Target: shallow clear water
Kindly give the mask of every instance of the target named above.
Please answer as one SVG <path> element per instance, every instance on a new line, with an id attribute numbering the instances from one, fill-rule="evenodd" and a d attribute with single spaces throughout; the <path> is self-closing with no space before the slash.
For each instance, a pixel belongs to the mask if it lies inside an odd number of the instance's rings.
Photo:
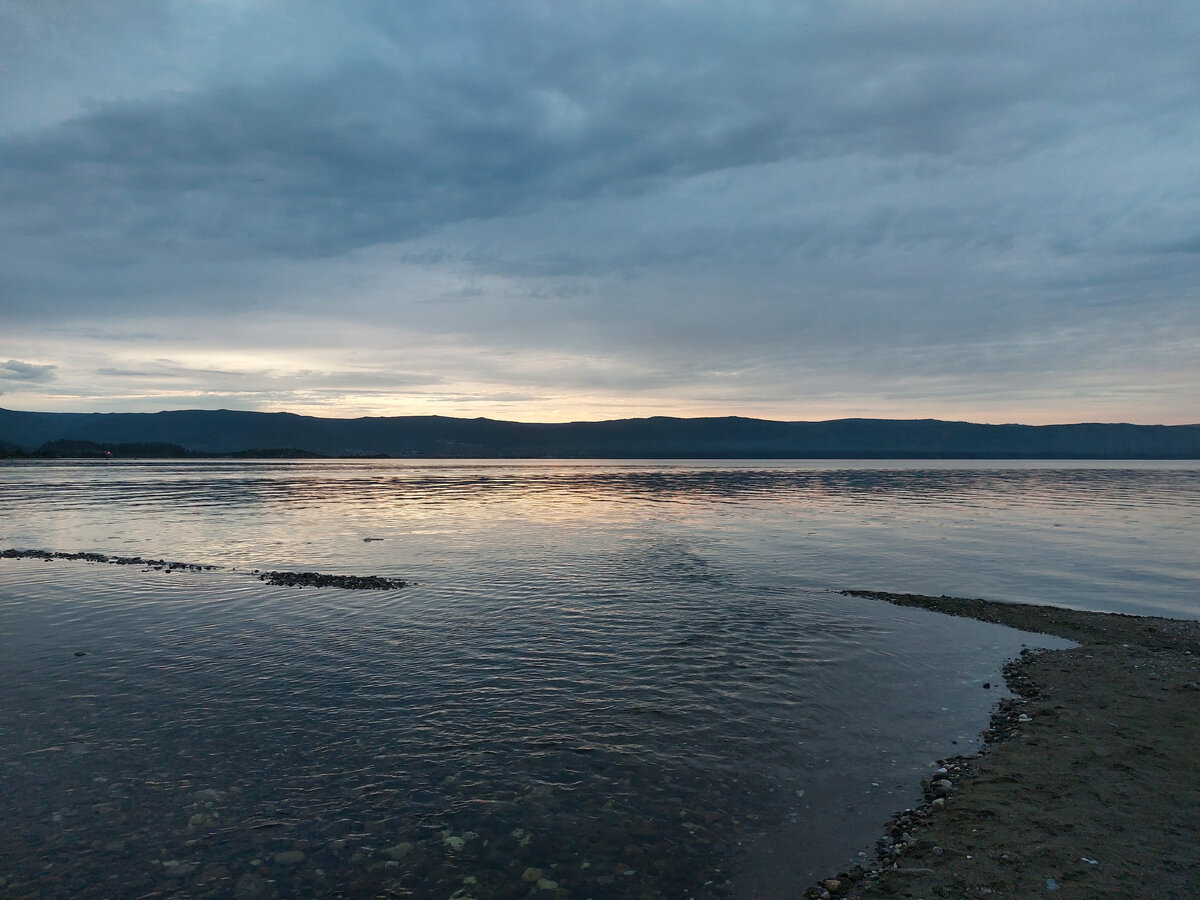
<path id="1" fill-rule="evenodd" d="M 23 463 L 0 466 L 0 547 L 82 550 L 221 565 L 215 572 L 174 573 L 89 563 L 0 560 L 0 817 L 13 837 L 0 844 L 0 893 L 15 896 L 464 896 L 679 897 L 798 892 L 871 844 L 888 814 L 918 799 L 918 782 L 935 758 L 968 749 L 987 719 L 1001 662 L 1025 645 L 1056 646 L 1061 642 L 832 593 L 840 587 L 961 594 L 1132 612 L 1200 617 L 1195 559 L 1200 471 L 1194 464 L 970 464 L 357 462 Z M 269 587 L 249 574 L 256 567 L 410 577 L 410 587 L 387 592 Z"/>

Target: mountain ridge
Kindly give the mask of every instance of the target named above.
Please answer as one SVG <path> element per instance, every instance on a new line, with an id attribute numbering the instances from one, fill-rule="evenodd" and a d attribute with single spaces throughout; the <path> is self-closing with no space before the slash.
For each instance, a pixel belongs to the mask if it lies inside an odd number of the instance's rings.
<path id="1" fill-rule="evenodd" d="M 230 454 L 285 447 L 323 456 L 379 456 L 435 458 L 831 458 L 1200 459 L 1200 425 L 1136 425 L 1128 423 L 1078 423 L 1047 425 L 988 424 L 932 419 L 847 418 L 818 421 L 784 421 L 734 416 L 685 418 L 665 416 L 561 423 L 525 423 L 479 417 L 469 419 L 434 415 L 385 417 L 321 418 L 294 413 L 239 410 L 168 410 L 152 413 L 54 413 L 0 409 L 0 443 L 30 453 L 51 442 L 90 442 L 98 444 L 175 444 L 197 454 Z"/>

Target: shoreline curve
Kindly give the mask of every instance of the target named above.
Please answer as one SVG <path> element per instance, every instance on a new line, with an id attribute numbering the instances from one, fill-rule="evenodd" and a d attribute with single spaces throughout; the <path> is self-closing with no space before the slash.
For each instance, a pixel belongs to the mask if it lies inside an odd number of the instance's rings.
<path id="1" fill-rule="evenodd" d="M 1076 648 L 1024 652 L 1004 666 L 1004 679 L 1015 697 L 999 702 L 978 752 L 938 761 L 938 768 L 922 783 L 926 803 L 897 813 L 886 825 L 873 859 L 806 888 L 806 898 L 919 898 L 987 896 L 996 900 L 1033 897 L 1078 898 L 1149 896 L 1190 900 L 1200 895 L 1200 764 L 1200 621 L 1159 618 L 953 597 L 850 590 L 840 592 L 1075 640 Z"/>

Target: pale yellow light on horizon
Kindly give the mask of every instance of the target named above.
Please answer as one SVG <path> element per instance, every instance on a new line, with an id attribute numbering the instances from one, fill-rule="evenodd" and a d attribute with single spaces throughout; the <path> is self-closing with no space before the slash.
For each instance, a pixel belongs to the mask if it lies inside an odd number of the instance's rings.
<path id="1" fill-rule="evenodd" d="M 0 397 L 0 407 L 47 412 L 153 412 L 172 409 L 217 408 L 293 413 L 324 418 L 424 415 L 552 423 L 652 417 L 710 417 L 737 416 L 782 421 L 821 421 L 846 418 L 935 419 L 983 423 L 1062 424 L 1077 422 L 1129 422 L 1137 424 L 1194 424 L 1200 421 L 1200 411 L 1188 418 L 1183 382 L 1112 387 L 1071 384 L 1021 391 L 969 382 L 943 383 L 933 379 L 901 379 L 867 395 L 863 385 L 842 385 L 834 378 L 798 377 L 793 397 L 737 396 L 738 378 L 721 383 L 719 396 L 713 385 L 677 385 L 673 395 L 662 389 L 569 390 L 555 387 L 554 375 L 566 365 L 560 357 L 505 357 L 505 367 L 431 378 L 427 384 L 399 387 L 389 384 L 390 361 L 365 354 L 348 358 L 343 349 L 257 351 L 178 347 L 146 347 L 144 354 L 53 356 L 58 362 L 54 380 L 7 389 Z M 591 358 L 582 363 L 601 373 L 622 371 L 615 360 Z M 455 370 L 439 357 L 420 367 L 435 373 Z M 102 367 L 116 374 L 96 377 Z"/>
<path id="2" fill-rule="evenodd" d="M 408 395 L 391 397 L 350 393 L 334 396 L 305 396 L 303 391 L 284 399 L 266 399 L 254 392 L 173 390 L 160 389 L 137 393 L 108 394 L 102 397 L 70 392 L 45 392 L 17 395 L 4 395 L 0 407 L 49 412 L 153 412 L 176 409 L 232 409 L 263 412 L 284 412 L 321 418 L 413 416 L 442 416 L 458 418 L 480 418 L 531 423 L 556 423 L 613 420 L 659 416 L 687 418 L 737 416 L 778 421 L 822 421 L 850 418 L 897 419 L 933 419 L 991 424 L 1047 425 L 1086 422 L 1128 422 L 1136 424 L 1194 424 L 1198 422 L 1153 415 L 1130 416 L 1091 407 L 1058 407 L 1047 409 L 970 403 L 928 405 L 830 401 L 807 404 L 755 404 L 709 403 L 702 401 L 669 402 L 664 398 L 630 397 L 547 397 L 532 401 L 488 401 L 484 396 L 464 402 L 462 396 Z"/>

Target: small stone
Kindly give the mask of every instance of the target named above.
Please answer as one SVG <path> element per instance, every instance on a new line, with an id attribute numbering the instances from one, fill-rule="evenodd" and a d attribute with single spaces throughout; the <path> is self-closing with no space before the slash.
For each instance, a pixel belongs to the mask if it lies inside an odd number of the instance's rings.
<path id="1" fill-rule="evenodd" d="M 87 651 L 75 651 L 74 656 L 78 657 L 82 657 L 87 655 Z"/>
<path id="2" fill-rule="evenodd" d="M 523 881 L 534 883 L 538 881 L 542 876 L 542 870 L 535 867 L 527 867 L 521 875 Z"/>
<path id="3" fill-rule="evenodd" d="M 931 790 L 934 795 L 938 797 L 944 797 L 953 791 L 954 787 L 953 783 L 946 779 L 941 779 L 934 781 L 931 785 Z"/>
<path id="4" fill-rule="evenodd" d="M 274 856 L 274 860 L 277 864 L 286 865 L 294 865 L 304 861 L 305 857 L 304 852 L 296 850 L 278 852 Z"/>
<path id="5" fill-rule="evenodd" d="M 253 873 L 246 873 L 240 877 L 234 888 L 234 900 L 256 900 L 264 895 L 266 891 L 266 885 L 261 877 Z"/>
<path id="6" fill-rule="evenodd" d="M 465 844 L 464 838 L 460 836 L 451 835 L 443 839 L 444 843 L 454 851 L 458 851 L 462 850 Z"/>
<path id="7" fill-rule="evenodd" d="M 545 878 L 538 878 L 536 882 L 537 887 L 544 890 L 555 890 L 558 886 L 558 882 L 554 880 Z"/>
<path id="8" fill-rule="evenodd" d="M 825 889 L 831 894 L 835 894 L 841 890 L 842 884 L 840 880 L 836 878 L 825 879 L 823 883 Z"/>
<path id="9" fill-rule="evenodd" d="M 404 841 L 383 850 L 385 854 L 394 860 L 400 860 L 407 856 L 414 849 L 414 845 L 410 842 Z"/>

